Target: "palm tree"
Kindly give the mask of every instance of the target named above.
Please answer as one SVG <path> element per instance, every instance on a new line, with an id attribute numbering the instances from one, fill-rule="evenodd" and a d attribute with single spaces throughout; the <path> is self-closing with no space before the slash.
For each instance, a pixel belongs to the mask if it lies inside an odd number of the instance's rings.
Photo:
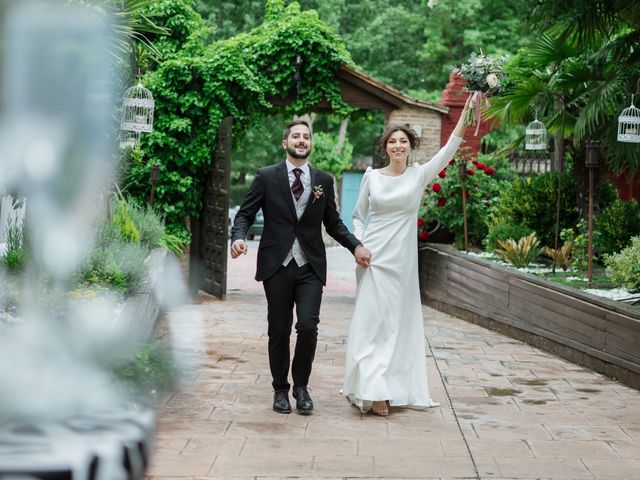
<path id="1" fill-rule="evenodd" d="M 540 118 L 555 136 L 556 164 L 560 170 L 563 165 L 562 154 L 565 146 L 574 154 L 573 171 L 579 186 L 584 187 L 586 175 L 584 164 L 584 140 L 589 139 L 601 140 L 605 166 L 611 171 L 632 174 L 640 169 L 640 152 L 637 146 L 617 142 L 617 117 L 620 111 L 629 104 L 630 94 L 635 91 L 637 78 L 640 74 L 640 58 L 636 58 L 640 47 L 638 32 L 623 27 L 604 38 L 599 30 L 590 35 L 566 28 L 561 23 L 540 36 L 529 50 L 522 51 L 506 66 L 510 82 L 505 94 L 494 101 L 488 115 L 498 117 L 504 125 L 521 124 L 530 121 L 536 109 Z M 578 198 L 578 206 L 584 206 L 584 198 Z M 578 188 L 580 196 L 587 188 Z M 629 47 L 631 43 L 636 45 L 635 50 Z"/>
<path id="2" fill-rule="evenodd" d="M 72 0 L 73 3 L 89 9 L 99 15 L 111 14 L 115 20 L 112 24 L 114 33 L 111 43 L 112 54 L 117 63 L 127 64 L 134 76 L 139 68 L 139 56 L 144 55 L 149 55 L 154 58 L 158 59 L 162 56 L 150 39 L 148 35 L 166 35 L 170 33 L 168 29 L 155 24 L 153 20 L 154 15 L 149 13 L 154 4 L 154 0 L 99 0 L 98 2 L 88 3 L 81 0 Z"/>

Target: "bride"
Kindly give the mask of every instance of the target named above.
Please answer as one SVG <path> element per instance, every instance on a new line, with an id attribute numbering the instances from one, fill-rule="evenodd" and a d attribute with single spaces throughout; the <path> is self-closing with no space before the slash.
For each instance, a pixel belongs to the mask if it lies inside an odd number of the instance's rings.
<path id="1" fill-rule="evenodd" d="M 468 98 L 459 120 L 446 145 L 428 162 L 422 165 L 407 166 L 408 155 L 419 145 L 415 132 L 403 125 L 392 125 L 381 135 L 380 146 L 390 162 L 385 168 L 367 171 L 363 178 L 353 219 L 354 233 L 373 254 L 369 267 L 358 266 L 356 271 L 357 287 L 355 306 L 349 329 L 343 394 L 364 412 L 370 411 L 375 415 L 388 416 L 390 406 L 406 406 L 421 408 L 439 406 L 430 397 L 427 383 L 424 330 L 418 280 L 417 217 L 423 191 L 453 157 L 461 142 L 466 128 L 464 122 L 470 102 Z"/>

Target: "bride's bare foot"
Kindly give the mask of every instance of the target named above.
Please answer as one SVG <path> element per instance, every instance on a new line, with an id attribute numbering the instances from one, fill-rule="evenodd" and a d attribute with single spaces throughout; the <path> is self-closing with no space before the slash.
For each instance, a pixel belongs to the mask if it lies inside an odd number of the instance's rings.
<path id="1" fill-rule="evenodd" d="M 386 401 L 374 401 L 372 405 L 372 409 L 371 410 L 374 415 L 386 417 L 389 413 L 389 409 L 388 402 Z"/>

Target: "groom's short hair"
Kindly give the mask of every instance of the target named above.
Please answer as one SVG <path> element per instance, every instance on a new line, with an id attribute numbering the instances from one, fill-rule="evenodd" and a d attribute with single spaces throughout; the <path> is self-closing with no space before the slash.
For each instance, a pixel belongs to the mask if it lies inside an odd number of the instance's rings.
<path id="1" fill-rule="evenodd" d="M 288 137 L 292 128 L 297 125 L 302 125 L 306 126 L 309 130 L 311 136 L 311 128 L 307 121 L 301 120 L 293 120 L 285 126 L 283 133 L 283 140 L 286 140 Z"/>

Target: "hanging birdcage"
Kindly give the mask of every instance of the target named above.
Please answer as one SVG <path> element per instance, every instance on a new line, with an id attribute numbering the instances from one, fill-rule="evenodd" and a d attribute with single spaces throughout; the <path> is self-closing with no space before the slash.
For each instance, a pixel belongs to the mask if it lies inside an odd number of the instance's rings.
<path id="1" fill-rule="evenodd" d="M 622 111 L 618 118 L 618 128 L 617 141 L 619 142 L 632 143 L 640 143 L 640 109 L 634 106 L 633 102 L 634 100 L 634 95 L 632 95 L 631 104 L 630 106 Z"/>
<path id="2" fill-rule="evenodd" d="M 543 123 L 537 120 L 537 113 L 535 119 L 526 127 L 525 136 L 525 150 L 547 150 L 547 130 Z"/>
<path id="3" fill-rule="evenodd" d="M 120 144 L 119 142 L 120 149 L 124 150 L 127 148 L 135 148 L 139 140 L 140 133 L 135 131 L 122 130 L 120 135 Z"/>
<path id="4" fill-rule="evenodd" d="M 151 132 L 153 128 L 153 119 L 155 102 L 151 93 L 148 89 L 143 86 L 140 81 L 136 86 L 130 87 L 125 93 L 123 98 L 121 122 L 120 129 L 124 131 L 139 132 Z"/>

